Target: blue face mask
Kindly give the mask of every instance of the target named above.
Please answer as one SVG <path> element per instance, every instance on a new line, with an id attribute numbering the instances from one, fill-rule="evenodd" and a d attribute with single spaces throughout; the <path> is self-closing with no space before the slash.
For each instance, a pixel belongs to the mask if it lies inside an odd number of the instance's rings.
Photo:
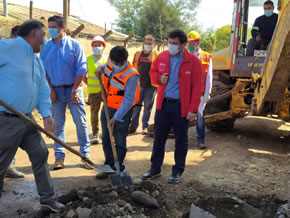
<path id="1" fill-rule="evenodd" d="M 49 36 L 53 39 L 55 39 L 59 36 L 58 29 L 59 28 L 48 28 L 48 32 Z"/>
<path id="2" fill-rule="evenodd" d="M 196 47 L 192 46 L 187 46 L 188 51 L 192 52 L 192 53 L 196 51 Z"/>
<path id="3" fill-rule="evenodd" d="M 47 41 L 46 37 L 45 38 L 44 36 L 43 43 L 40 47 L 40 52 L 42 52 L 45 48 L 47 44 L 48 40 Z"/>
<path id="4" fill-rule="evenodd" d="M 168 49 L 171 55 L 176 55 L 179 51 L 178 47 L 180 47 L 178 45 L 170 44 L 168 44 Z"/>
<path id="5" fill-rule="evenodd" d="M 273 10 L 264 10 L 264 13 L 266 17 L 269 17 L 273 15 Z"/>
<path id="6" fill-rule="evenodd" d="M 113 64 L 113 70 L 118 73 L 118 72 L 122 72 L 120 71 L 124 70 L 125 66 L 126 65 L 120 66 Z"/>
<path id="7" fill-rule="evenodd" d="M 144 50 L 149 51 L 153 50 L 152 49 L 152 45 L 144 45 Z"/>
<path id="8" fill-rule="evenodd" d="M 93 50 L 94 54 L 98 55 L 102 55 L 103 51 L 103 47 L 93 47 Z"/>

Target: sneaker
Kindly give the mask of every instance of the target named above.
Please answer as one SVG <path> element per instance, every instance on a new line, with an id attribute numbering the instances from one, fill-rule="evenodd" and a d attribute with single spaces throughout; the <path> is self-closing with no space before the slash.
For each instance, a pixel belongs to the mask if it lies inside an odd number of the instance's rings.
<path id="1" fill-rule="evenodd" d="M 94 169 L 94 167 L 85 161 L 81 159 L 81 162 L 84 164 L 80 165 L 85 169 L 89 170 Z"/>
<path id="2" fill-rule="evenodd" d="M 53 164 L 53 169 L 56 170 L 64 168 L 64 159 L 56 159 L 54 165 Z"/>
<path id="3" fill-rule="evenodd" d="M 204 142 L 200 142 L 197 144 L 197 148 L 198 147 L 201 149 L 206 149 L 207 147 Z"/>
<path id="4" fill-rule="evenodd" d="M 128 130 L 128 134 L 132 134 L 135 133 L 137 129 L 134 125 L 130 124 Z"/>
<path id="5" fill-rule="evenodd" d="M 143 128 L 142 131 L 143 136 L 144 135 L 148 135 L 148 128 Z"/>
<path id="6" fill-rule="evenodd" d="M 149 171 L 143 174 L 142 179 L 145 180 L 150 180 L 161 176 L 162 174 L 161 172 L 153 171 L 154 170 L 149 170 Z"/>
<path id="7" fill-rule="evenodd" d="M 47 208 L 56 213 L 61 211 L 61 210 L 65 208 L 65 206 L 61 203 L 60 203 L 55 200 L 51 200 L 41 203 L 41 205 L 43 208 Z"/>
<path id="8" fill-rule="evenodd" d="M 170 177 L 168 179 L 168 183 L 179 183 L 181 178 L 181 174 L 179 173 L 174 174 L 172 173 Z"/>
<path id="9" fill-rule="evenodd" d="M 21 172 L 17 171 L 15 167 L 10 167 L 12 168 L 8 168 L 8 170 L 6 172 L 5 177 L 10 178 L 24 178 L 24 174 Z"/>
<path id="10" fill-rule="evenodd" d="M 99 142 L 99 135 L 98 134 L 94 134 L 91 140 L 90 141 L 91 144 L 98 144 Z"/>

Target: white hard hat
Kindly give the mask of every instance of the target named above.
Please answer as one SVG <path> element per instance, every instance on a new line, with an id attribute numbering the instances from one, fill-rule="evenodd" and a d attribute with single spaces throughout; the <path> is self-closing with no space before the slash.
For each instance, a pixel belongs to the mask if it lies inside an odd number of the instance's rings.
<path id="1" fill-rule="evenodd" d="M 104 38 L 98 35 L 94 37 L 91 43 L 92 47 L 93 45 L 93 43 L 96 42 L 101 42 L 105 48 L 106 46 L 106 44 Z"/>

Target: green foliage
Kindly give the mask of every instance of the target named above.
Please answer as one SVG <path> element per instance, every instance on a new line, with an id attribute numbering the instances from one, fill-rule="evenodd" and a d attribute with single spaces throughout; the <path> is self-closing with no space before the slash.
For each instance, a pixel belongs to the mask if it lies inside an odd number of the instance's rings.
<path id="1" fill-rule="evenodd" d="M 217 30 L 215 34 L 216 41 L 214 50 L 217 51 L 218 51 L 225 48 L 230 46 L 231 29 L 231 25 L 227 25 L 217 29 Z"/>
<path id="2" fill-rule="evenodd" d="M 192 22 L 194 19 L 196 11 L 196 8 L 199 4 L 201 0 L 108 0 L 117 10 L 119 13 L 119 18 L 117 22 L 118 29 L 117 30 L 125 34 L 133 34 L 138 37 L 143 38 L 147 34 L 151 34 L 159 40 L 166 39 L 170 31 L 177 28 L 185 30 L 188 26 L 187 27 L 187 23 Z"/>

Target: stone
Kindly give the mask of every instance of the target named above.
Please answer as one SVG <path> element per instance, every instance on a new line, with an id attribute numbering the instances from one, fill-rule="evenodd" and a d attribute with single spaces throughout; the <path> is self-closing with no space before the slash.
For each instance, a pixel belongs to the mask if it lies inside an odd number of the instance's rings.
<path id="1" fill-rule="evenodd" d="M 156 198 L 160 195 L 159 191 L 155 190 L 156 191 L 153 191 L 152 195 L 155 199 Z"/>
<path id="2" fill-rule="evenodd" d="M 76 212 L 78 216 L 78 218 L 88 218 L 92 212 L 92 211 L 91 209 L 78 207 L 76 210 Z"/>
<path id="3" fill-rule="evenodd" d="M 124 209 L 132 213 L 134 210 L 130 203 L 126 203 L 124 207 Z"/>
<path id="4" fill-rule="evenodd" d="M 135 202 L 145 206 L 146 207 L 148 207 L 158 209 L 160 207 L 158 201 L 154 198 L 144 192 L 140 191 L 134 191 L 131 195 L 132 198 Z"/>
<path id="5" fill-rule="evenodd" d="M 84 201 L 88 200 L 89 198 L 88 197 L 84 197 L 83 200 Z"/>
<path id="6" fill-rule="evenodd" d="M 118 197 L 118 193 L 116 191 L 112 191 L 106 195 L 109 197 Z"/>
<path id="7" fill-rule="evenodd" d="M 140 185 L 141 184 L 143 180 L 141 179 L 134 179 L 133 182 L 134 185 Z"/>
<path id="8" fill-rule="evenodd" d="M 193 204 L 191 206 L 189 218 L 215 218 L 217 217 L 213 215 L 206 211 L 205 211 L 202 209 Z"/>
<path id="9" fill-rule="evenodd" d="M 86 195 L 86 192 L 82 190 L 78 190 L 77 193 L 77 195 L 78 199 L 82 200 Z"/>
<path id="10" fill-rule="evenodd" d="M 147 180 L 143 180 L 140 185 L 142 187 L 147 190 L 152 192 L 153 190 L 154 192 L 155 188 L 154 186 L 155 186 L 153 182 Z"/>
<path id="11" fill-rule="evenodd" d="M 67 214 L 66 213 L 65 218 L 72 218 L 76 215 L 75 211 L 71 209 L 72 210 L 69 210 Z"/>

